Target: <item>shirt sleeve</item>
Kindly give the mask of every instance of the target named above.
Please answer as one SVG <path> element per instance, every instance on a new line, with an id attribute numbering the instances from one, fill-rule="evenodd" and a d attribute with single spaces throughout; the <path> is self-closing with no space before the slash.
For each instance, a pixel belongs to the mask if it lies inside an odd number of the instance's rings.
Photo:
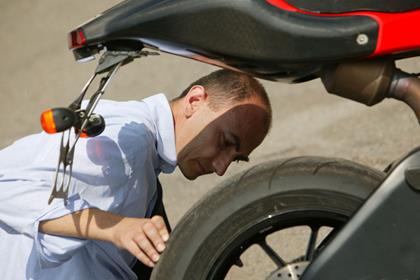
<path id="1" fill-rule="evenodd" d="M 78 249 L 84 246 L 89 240 L 84 239 L 46 234 L 39 232 L 39 222 L 46 220 L 55 219 L 72 213 L 78 211 L 92 207 L 88 202 L 80 198 L 81 197 L 77 194 L 70 197 L 66 205 L 64 203 L 62 199 L 53 204 L 39 217 L 35 219 L 35 223 L 33 223 L 34 241 L 34 246 L 38 254 L 39 263 L 42 268 L 47 268 L 56 266 L 67 261 L 76 253 Z"/>
<path id="2" fill-rule="evenodd" d="M 37 252 L 36 257 L 42 267 L 52 267 L 64 262 L 73 256 L 78 249 L 85 245 L 88 241 L 81 239 L 49 235 L 38 232 L 39 224 L 42 221 L 56 218 L 67 215 L 80 210 L 93 207 L 91 204 L 84 200 L 77 194 L 70 196 L 66 205 L 62 199 L 56 199 L 48 206 L 47 201 L 51 187 L 41 182 L 33 181 L 12 180 L 9 182 L 0 180 L 0 226 L 11 234 L 22 234 L 34 240 L 34 248 Z"/>

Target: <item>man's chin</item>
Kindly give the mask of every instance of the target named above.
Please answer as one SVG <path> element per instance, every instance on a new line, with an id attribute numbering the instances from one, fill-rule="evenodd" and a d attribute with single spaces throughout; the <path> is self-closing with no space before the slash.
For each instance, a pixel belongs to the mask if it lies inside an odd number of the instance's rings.
<path id="1" fill-rule="evenodd" d="M 192 181 L 196 179 L 199 175 L 195 174 L 191 174 L 191 173 L 184 170 L 182 169 L 184 168 L 180 167 L 180 170 L 184 177 L 187 179 Z"/>
<path id="2" fill-rule="evenodd" d="M 189 180 L 191 181 L 195 180 L 198 176 L 197 175 L 193 175 L 185 174 L 183 172 L 184 177 Z"/>
<path id="3" fill-rule="evenodd" d="M 199 176 L 192 177 L 188 177 L 186 176 L 184 177 L 191 181 L 193 181 Z"/>

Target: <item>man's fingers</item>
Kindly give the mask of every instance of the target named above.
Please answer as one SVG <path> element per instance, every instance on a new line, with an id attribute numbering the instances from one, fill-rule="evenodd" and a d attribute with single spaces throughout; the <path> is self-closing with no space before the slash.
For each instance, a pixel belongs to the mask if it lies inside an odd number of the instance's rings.
<path id="1" fill-rule="evenodd" d="M 164 242 L 168 241 L 169 237 L 169 233 L 166 227 L 166 225 L 163 218 L 160 216 L 154 216 L 151 218 L 151 222 L 154 224 L 158 231 Z"/>
<path id="2" fill-rule="evenodd" d="M 159 259 L 159 254 L 156 250 L 155 248 L 149 240 L 144 233 L 140 233 L 135 236 L 134 240 L 139 248 L 154 262 L 157 262 Z"/>
<path id="3" fill-rule="evenodd" d="M 147 237 L 153 244 L 153 246 L 158 250 L 156 251 L 162 252 L 165 248 L 164 241 L 160 234 L 159 233 L 157 227 L 152 222 L 148 222 L 144 224 L 143 229 L 143 230 Z"/>
<path id="4" fill-rule="evenodd" d="M 154 267 L 154 263 L 139 247 L 134 241 L 131 241 L 131 244 L 127 247 L 128 251 L 140 261 L 144 264 L 150 267 Z"/>

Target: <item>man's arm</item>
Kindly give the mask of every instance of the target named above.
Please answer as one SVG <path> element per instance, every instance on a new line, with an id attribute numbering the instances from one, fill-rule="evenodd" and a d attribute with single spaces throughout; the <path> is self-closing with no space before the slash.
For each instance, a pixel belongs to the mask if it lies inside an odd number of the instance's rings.
<path id="1" fill-rule="evenodd" d="M 165 243 L 169 237 L 163 218 L 159 216 L 155 216 L 150 219 L 142 218 L 132 218 L 122 216 L 94 208 L 88 208 L 56 219 L 41 221 L 39 227 L 39 231 L 48 234 L 98 240 L 111 242 L 118 247 L 127 250 L 147 266 L 153 267 L 155 262 L 159 260 L 159 255 L 165 248 Z"/>

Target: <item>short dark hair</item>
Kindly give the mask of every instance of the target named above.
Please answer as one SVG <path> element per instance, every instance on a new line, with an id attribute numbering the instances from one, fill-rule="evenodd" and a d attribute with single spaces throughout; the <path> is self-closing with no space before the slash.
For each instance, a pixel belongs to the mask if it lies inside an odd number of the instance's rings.
<path id="1" fill-rule="evenodd" d="M 200 85 L 204 87 L 209 97 L 209 106 L 212 110 L 216 110 L 224 106 L 233 104 L 237 102 L 243 101 L 256 96 L 263 104 L 266 108 L 268 118 L 266 122 L 267 128 L 267 133 L 271 126 L 272 114 L 271 105 L 266 92 L 262 84 L 257 80 L 248 74 L 222 69 L 213 72 L 197 80 L 189 85 L 175 100 L 185 97 L 194 85 Z"/>

